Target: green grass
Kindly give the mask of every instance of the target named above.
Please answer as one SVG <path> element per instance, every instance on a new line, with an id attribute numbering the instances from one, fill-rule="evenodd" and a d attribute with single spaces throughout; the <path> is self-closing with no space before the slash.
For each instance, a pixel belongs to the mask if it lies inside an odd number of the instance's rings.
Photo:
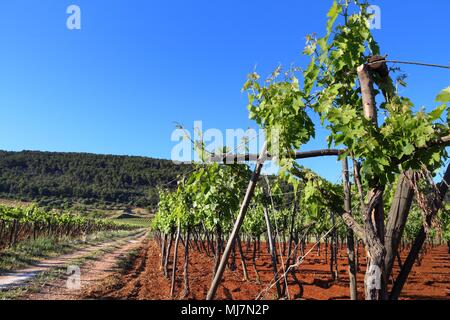
<path id="1" fill-rule="evenodd" d="M 141 218 L 135 217 L 137 218 L 129 218 L 117 219 L 113 219 L 111 220 L 117 223 L 124 224 L 136 227 L 149 228 L 151 224 L 151 218 Z"/>
<path id="2" fill-rule="evenodd" d="M 40 260 L 64 254 L 70 253 L 87 246 L 114 240 L 115 239 L 131 236 L 141 232 L 141 230 L 133 230 L 131 231 L 104 231 L 92 234 L 83 239 L 78 239 L 64 237 L 59 239 L 46 237 L 39 238 L 35 240 L 24 241 L 14 247 L 6 249 L 0 252 L 0 273 L 27 267 Z"/>

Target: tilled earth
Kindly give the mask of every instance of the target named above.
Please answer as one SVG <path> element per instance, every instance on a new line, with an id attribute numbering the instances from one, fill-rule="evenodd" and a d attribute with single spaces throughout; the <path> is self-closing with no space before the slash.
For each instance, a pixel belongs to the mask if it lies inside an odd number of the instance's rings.
<path id="1" fill-rule="evenodd" d="M 142 247 L 139 254 L 126 273 L 111 276 L 100 285 L 85 292 L 85 298 L 102 299 L 118 299 L 161 300 L 170 299 L 170 280 L 164 277 L 160 265 L 160 249 L 156 242 L 148 240 Z M 335 281 L 331 278 L 329 264 L 326 260 L 324 246 L 320 255 L 315 248 L 296 271 L 296 275 L 302 286 L 293 281 L 292 276 L 288 278 L 288 292 L 291 299 L 323 300 L 336 299 L 349 299 L 348 281 L 345 248 L 339 249 L 339 280 Z M 446 245 L 428 249 L 420 266 L 415 265 L 402 294 L 402 299 L 450 299 L 450 257 Z M 251 251 L 247 251 L 245 247 L 247 265 L 250 281 L 244 281 L 241 263 L 237 255 L 236 260 L 237 270 L 233 272 L 227 269 L 224 274 L 224 279 L 217 293 L 217 299 L 238 300 L 253 300 L 272 283 L 273 275 L 271 258 L 262 244 L 261 253 L 257 260 L 257 268 L 261 282 L 257 283 L 256 276 L 251 261 Z M 180 244 L 175 299 L 205 299 L 208 290 L 212 279 L 213 258 L 208 256 L 204 253 L 190 250 L 189 269 L 191 295 L 187 297 L 181 297 L 183 290 L 183 277 L 184 249 Z M 361 258 L 357 280 L 359 298 L 363 299 L 363 286 L 365 267 L 364 259 Z M 272 288 L 262 297 L 267 300 L 276 299 L 276 289 Z M 364 250 L 360 246 L 359 251 L 360 258 L 364 255 Z M 407 252 L 401 254 L 403 261 Z M 394 274 L 398 272 L 398 268 L 396 264 Z"/>

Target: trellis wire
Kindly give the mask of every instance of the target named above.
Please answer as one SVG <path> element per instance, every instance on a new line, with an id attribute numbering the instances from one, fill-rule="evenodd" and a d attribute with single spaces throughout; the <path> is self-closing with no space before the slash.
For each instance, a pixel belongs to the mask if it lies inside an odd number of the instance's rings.
<path id="1" fill-rule="evenodd" d="M 437 64 L 424 63 L 420 62 L 407 61 L 393 60 L 389 60 L 383 59 L 385 60 L 380 60 L 372 62 L 367 63 L 367 65 L 371 65 L 379 63 L 391 63 L 398 64 L 415 65 L 429 67 L 441 68 L 446 69 L 450 69 L 450 66 L 441 65 Z"/>
<path id="2" fill-rule="evenodd" d="M 286 270 L 284 272 L 279 278 L 278 280 L 272 283 L 272 281 L 267 288 L 262 290 L 257 296 L 255 300 L 259 299 L 263 293 L 267 294 L 269 290 L 270 290 L 282 279 L 280 278 L 286 279 L 286 276 L 289 271 L 294 268 L 297 267 L 302 264 L 304 260 L 313 250 L 316 246 L 320 243 L 336 228 L 342 224 L 342 221 L 341 221 L 337 223 L 318 240 L 313 246 L 304 256 L 300 257 L 297 259 L 297 263 L 292 265 Z M 302 242 L 300 241 L 295 245 L 293 252 L 292 250 L 291 256 L 292 258 L 293 253 L 298 249 L 298 245 Z M 352 208 L 352 212 L 355 208 L 357 208 L 359 204 L 354 204 Z M 305 232 L 301 239 L 302 240 L 304 240 L 307 234 L 307 232 Z M 310 231 L 309 230 L 311 226 L 310 227 L 309 225 L 306 231 Z"/>

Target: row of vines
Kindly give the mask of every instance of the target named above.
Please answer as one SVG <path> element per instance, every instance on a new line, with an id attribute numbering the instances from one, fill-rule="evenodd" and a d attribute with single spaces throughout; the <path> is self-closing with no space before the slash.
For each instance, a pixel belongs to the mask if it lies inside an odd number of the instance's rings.
<path id="1" fill-rule="evenodd" d="M 24 208 L 20 207 L 10 207 L 1 205 L 0 208 L 0 249 L 13 246 L 24 240 L 34 240 L 40 237 L 50 237 L 54 238 L 71 237 L 77 237 L 101 231 L 130 230 L 136 227 L 102 219 L 92 219 L 69 213 L 52 211 L 47 211 L 36 206 L 32 206 Z"/>
<path id="2" fill-rule="evenodd" d="M 338 220 L 343 211 L 344 196 L 342 185 L 331 183 L 305 168 L 296 171 L 295 179 L 288 184 L 284 178 L 272 181 L 266 177 L 262 178 L 256 190 L 240 232 L 233 245 L 230 258 L 227 262 L 227 270 L 244 274 L 244 280 L 260 282 L 256 261 L 262 254 L 261 243 L 265 243 L 265 247 L 272 256 L 274 279 L 278 298 L 289 297 L 286 287 L 287 278 L 292 277 L 302 291 L 301 283 L 296 276 L 301 262 L 307 255 L 307 244 L 315 243 L 318 256 L 324 254 L 329 267 L 331 277 L 339 281 L 338 264 L 338 250 L 346 251 L 348 245 L 348 228 Z M 160 265 L 164 276 L 172 280 L 171 296 L 176 297 L 175 280 L 177 276 L 177 261 L 180 255 L 178 247 L 180 243 L 184 249 L 183 292 L 178 293 L 178 297 L 188 297 L 190 292 L 189 263 L 189 251 L 193 250 L 212 258 L 212 274 L 216 273 L 226 240 L 230 234 L 239 209 L 240 200 L 244 197 L 246 185 L 251 174 L 249 168 L 241 165 L 231 166 L 214 164 L 200 166 L 189 178 L 181 181 L 177 191 L 161 191 L 159 208 L 152 224 L 156 239 L 161 249 L 161 258 Z M 450 254 L 450 204 L 441 212 L 429 234 L 429 246 L 448 243 Z M 404 231 L 404 236 L 399 249 L 404 250 L 410 247 L 423 224 L 420 208 L 414 204 Z M 360 259 L 366 259 L 357 255 L 360 251 L 356 250 L 355 269 L 360 270 Z M 415 261 L 419 265 L 427 249 L 425 246 Z M 253 268 L 254 280 L 249 277 L 249 268 Z M 357 197 L 356 185 L 351 190 L 353 196 Z M 240 257 L 241 265 L 236 265 L 236 256 Z M 289 274 L 283 273 L 291 267 Z M 358 222 L 362 223 L 361 218 L 357 217 Z"/>
<path id="3" fill-rule="evenodd" d="M 448 159 L 447 147 L 450 143 L 450 87 L 439 93 L 431 110 L 416 108 L 411 100 L 400 95 L 397 87 L 406 85 L 405 77 L 383 54 L 370 29 L 371 14 L 367 12 L 368 2 L 355 0 L 334 1 L 329 13 L 324 37 L 308 35 L 304 55 L 311 60 L 306 68 L 293 67 L 285 71 L 280 66 L 265 80 L 256 72 L 250 74 L 243 90 L 248 93 L 250 117 L 271 137 L 259 155 L 236 155 L 236 159 L 256 160 L 256 165 L 207 163 L 208 159 L 223 163 L 230 155 L 207 158 L 201 141 L 195 145 L 205 163 L 199 164 L 194 172 L 180 180 L 178 190 L 172 193 L 162 192 L 157 216 L 153 224 L 161 247 L 163 272 L 168 276 L 169 253 L 174 244 L 172 287 L 173 296 L 179 240 L 185 244 L 185 295 L 189 293 L 188 260 L 192 238 L 194 248 L 214 255 L 213 281 L 206 299 L 214 298 L 225 268 L 235 269 L 235 254 L 242 254 L 242 243 L 253 243 L 253 267 L 261 238 L 266 239 L 273 258 L 274 280 L 270 287 L 276 287 L 280 298 L 285 295 L 284 281 L 302 261 L 305 238 L 319 246 L 324 241 L 331 241 L 331 249 L 336 252 L 339 241 L 347 243 L 351 299 L 357 299 L 355 242 L 364 244 L 367 262 L 364 297 L 369 300 L 398 299 L 412 269 L 424 250 L 427 239 L 440 242 L 449 240 L 448 204 L 444 202 L 450 182 L 450 166 L 440 175 Z M 342 163 L 342 184 L 335 185 L 299 165 L 298 159 L 336 155 Z M 306 152 L 298 151 L 315 137 L 317 128 L 328 131 L 328 149 Z M 260 174 L 266 160 L 274 160 L 280 169 L 278 181 L 269 182 Z M 396 277 L 392 272 L 399 250 L 405 243 L 409 242 L 409 252 Z M 336 270 L 336 253 L 331 252 L 330 271 Z M 288 198 L 280 180 L 289 186 Z"/>

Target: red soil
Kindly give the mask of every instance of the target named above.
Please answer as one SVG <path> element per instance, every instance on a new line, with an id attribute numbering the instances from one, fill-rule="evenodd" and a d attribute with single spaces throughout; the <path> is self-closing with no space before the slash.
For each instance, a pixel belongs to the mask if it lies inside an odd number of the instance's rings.
<path id="1" fill-rule="evenodd" d="M 145 244 L 130 270 L 125 275 L 117 275 L 108 281 L 104 285 L 86 293 L 86 297 L 93 298 L 119 299 L 160 300 L 170 299 L 170 280 L 163 277 L 160 265 L 160 250 L 155 241 L 150 241 Z M 329 264 L 325 262 L 325 251 L 322 244 L 322 253 L 319 257 L 316 250 L 312 251 L 296 271 L 296 275 L 302 285 L 302 293 L 290 275 L 288 279 L 288 286 L 291 299 L 323 300 L 334 299 L 349 299 L 346 253 L 345 249 L 339 249 L 339 281 L 333 281 L 329 269 Z M 416 265 L 410 275 L 402 295 L 401 299 L 450 299 L 450 256 L 445 245 L 429 249 L 420 266 Z M 271 260 L 263 244 L 261 247 L 261 255 L 257 260 L 257 269 L 261 280 L 261 284 L 256 283 L 256 276 L 251 263 L 251 251 L 245 254 L 250 281 L 244 281 L 241 263 L 237 254 L 236 261 L 238 268 L 235 272 L 226 269 L 224 279 L 217 293 L 217 299 L 252 300 L 271 283 L 273 276 Z M 191 292 L 188 299 L 204 299 L 211 283 L 213 259 L 205 254 L 190 250 L 189 269 Z M 176 289 L 176 299 L 180 299 L 183 289 L 183 270 L 184 250 L 180 244 Z M 359 298 L 363 299 L 363 283 L 365 268 L 364 258 L 360 259 L 361 267 L 357 277 Z M 263 298 L 267 300 L 276 299 L 276 289 L 272 288 Z M 359 254 L 362 258 L 364 253 L 361 246 Z M 402 252 L 403 261 L 407 252 Z M 396 264 L 394 272 L 399 272 Z"/>

